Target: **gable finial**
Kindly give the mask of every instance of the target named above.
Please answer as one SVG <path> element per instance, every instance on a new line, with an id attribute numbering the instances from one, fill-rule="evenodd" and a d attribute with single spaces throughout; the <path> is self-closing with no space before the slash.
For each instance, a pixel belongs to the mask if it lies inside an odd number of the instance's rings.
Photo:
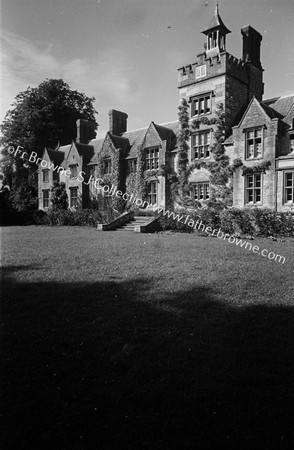
<path id="1" fill-rule="evenodd" d="M 216 1 L 215 14 L 216 17 L 219 13 L 219 5 L 218 1 Z"/>

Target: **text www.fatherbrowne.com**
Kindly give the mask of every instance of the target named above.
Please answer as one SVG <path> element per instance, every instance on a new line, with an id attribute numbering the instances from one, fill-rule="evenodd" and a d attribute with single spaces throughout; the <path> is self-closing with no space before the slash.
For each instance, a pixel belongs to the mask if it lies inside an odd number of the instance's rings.
<path id="1" fill-rule="evenodd" d="M 109 196 L 121 198 L 129 203 L 134 204 L 139 207 L 148 208 L 162 215 L 187 225 L 196 231 L 201 231 L 210 236 L 215 236 L 219 239 L 222 239 L 254 253 L 260 255 L 265 258 L 284 264 L 286 260 L 284 256 L 279 255 L 264 249 L 261 250 L 259 246 L 254 246 L 249 242 L 232 235 L 223 232 L 221 228 L 217 229 L 207 226 L 200 220 L 195 221 L 190 215 L 180 215 L 177 213 L 165 209 L 156 205 L 151 204 L 145 200 L 140 199 L 134 194 L 123 193 L 122 191 L 118 190 L 116 186 L 112 185 L 110 186 L 104 183 L 103 179 L 99 178 L 94 178 L 93 174 L 86 183 L 84 180 L 85 172 L 81 171 L 77 177 L 77 181 L 81 182 L 88 185 L 90 184 L 97 190 L 101 191 Z M 21 158 L 27 160 L 32 163 L 39 164 L 44 168 L 47 167 L 63 174 L 67 177 L 70 177 L 70 171 L 65 169 L 61 166 L 48 167 L 48 161 L 38 158 L 36 152 L 32 152 L 28 158 L 28 152 L 22 151 L 23 147 L 18 146 L 16 150 L 13 146 L 9 146 L 8 151 L 11 154 L 15 156 L 19 153 L 21 153 Z"/>

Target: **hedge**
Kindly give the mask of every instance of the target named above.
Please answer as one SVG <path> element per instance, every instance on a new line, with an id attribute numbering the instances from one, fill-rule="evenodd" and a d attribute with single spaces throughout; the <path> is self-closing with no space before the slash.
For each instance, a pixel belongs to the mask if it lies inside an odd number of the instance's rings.
<path id="1" fill-rule="evenodd" d="M 269 210 L 247 209 L 242 210 L 235 208 L 230 208 L 223 210 L 219 210 L 211 208 L 205 208 L 197 210 L 183 210 L 174 213 L 183 218 L 180 221 L 171 217 L 169 218 L 162 215 L 158 218 L 162 230 L 170 230 L 184 232 L 192 232 L 196 231 L 192 227 L 188 225 L 190 219 L 199 224 L 201 223 L 206 226 L 216 230 L 220 229 L 224 232 L 232 235 L 249 236 L 263 236 L 267 237 L 271 236 L 275 237 L 280 236 L 294 236 L 294 213 L 277 213 Z M 187 224 L 183 223 L 188 215 Z M 202 231 L 199 227 L 200 233 Z"/>

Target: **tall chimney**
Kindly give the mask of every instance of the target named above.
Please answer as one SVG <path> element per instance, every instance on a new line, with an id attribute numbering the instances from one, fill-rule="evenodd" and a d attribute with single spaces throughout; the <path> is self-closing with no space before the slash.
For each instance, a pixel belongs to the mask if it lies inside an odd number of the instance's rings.
<path id="1" fill-rule="evenodd" d="M 241 29 L 241 33 L 243 37 L 243 62 L 250 62 L 259 68 L 262 68 L 260 58 L 260 52 L 262 37 L 263 36 L 249 25 L 247 25 Z"/>
<path id="2" fill-rule="evenodd" d="M 78 119 L 76 122 L 77 128 L 77 136 L 76 141 L 79 143 L 86 144 L 90 141 L 96 137 L 96 133 L 95 129 L 96 127 L 94 122 L 89 120 L 82 119 Z"/>
<path id="3" fill-rule="evenodd" d="M 109 111 L 109 132 L 114 135 L 119 136 L 120 136 L 127 131 L 127 120 L 128 116 L 126 113 L 112 109 L 112 110 Z"/>

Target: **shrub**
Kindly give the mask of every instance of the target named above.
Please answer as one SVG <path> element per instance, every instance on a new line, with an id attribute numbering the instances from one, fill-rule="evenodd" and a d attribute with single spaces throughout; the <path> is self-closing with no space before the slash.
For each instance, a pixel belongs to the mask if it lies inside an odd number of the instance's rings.
<path id="1" fill-rule="evenodd" d="M 256 209 L 251 212 L 254 219 L 256 230 L 256 235 L 267 236 L 290 236 L 294 235 L 294 215 L 290 213 L 276 213 L 272 211 L 268 210 L 260 210 Z"/>
<path id="2" fill-rule="evenodd" d="M 240 210 L 236 208 L 232 208 L 224 210 L 220 213 L 220 226 L 222 230 L 227 233 L 234 234 L 247 234 L 254 235 L 255 231 L 250 214 L 244 210 Z"/>
<path id="3" fill-rule="evenodd" d="M 52 210 L 54 209 L 48 211 L 48 212 L 44 218 L 44 222 L 42 223 L 52 226 L 89 226 L 96 227 L 97 223 L 101 223 L 102 219 L 101 213 L 96 210 L 83 209 L 71 210 Z"/>

